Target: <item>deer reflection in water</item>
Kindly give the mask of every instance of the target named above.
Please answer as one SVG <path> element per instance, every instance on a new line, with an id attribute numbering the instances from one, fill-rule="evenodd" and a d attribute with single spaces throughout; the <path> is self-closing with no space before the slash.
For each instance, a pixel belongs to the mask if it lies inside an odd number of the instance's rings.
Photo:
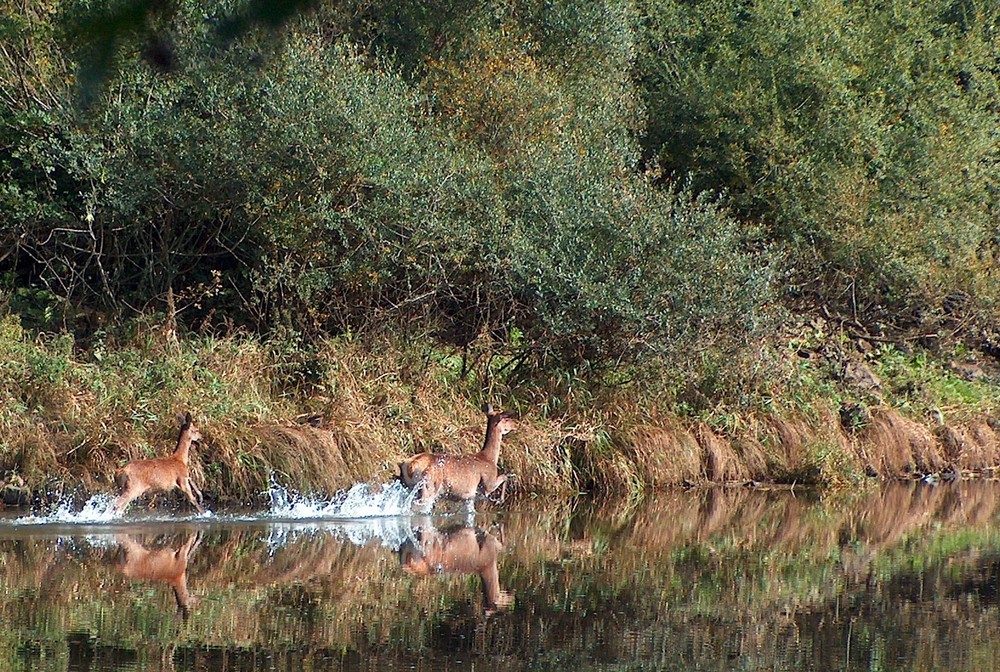
<path id="1" fill-rule="evenodd" d="M 186 621 L 197 599 L 189 593 L 187 583 L 187 571 L 189 562 L 201 540 L 201 533 L 190 533 L 184 542 L 178 546 L 147 547 L 132 536 L 127 534 L 114 535 L 120 547 L 118 569 L 125 576 L 134 580 L 165 583 L 172 588 L 176 602 L 178 614 Z"/>
<path id="2" fill-rule="evenodd" d="M 418 530 L 416 541 L 408 540 L 399 548 L 399 561 L 404 571 L 415 576 L 424 576 L 444 574 L 478 574 L 481 581 L 484 615 L 489 616 L 501 609 L 505 609 L 513 605 L 514 598 L 511 592 L 500 589 L 497 559 L 499 552 L 503 550 L 503 544 L 492 534 L 480 528 L 457 525 L 439 530 L 432 526 Z"/>

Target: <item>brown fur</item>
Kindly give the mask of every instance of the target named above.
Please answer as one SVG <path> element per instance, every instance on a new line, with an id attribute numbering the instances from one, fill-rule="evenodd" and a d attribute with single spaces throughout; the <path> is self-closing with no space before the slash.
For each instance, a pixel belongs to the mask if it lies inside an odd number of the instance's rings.
<path id="1" fill-rule="evenodd" d="M 421 495 L 418 503 L 423 510 L 428 511 L 441 495 L 465 502 L 470 511 L 477 494 L 489 495 L 500 487 L 500 500 L 505 497 L 507 475 L 499 475 L 497 466 L 502 437 L 517 427 L 517 422 L 507 414 L 495 411 L 488 404 L 483 410 L 486 415 L 487 425 L 483 449 L 478 453 L 471 455 L 457 455 L 435 454 L 427 452 L 419 454 L 399 464 L 401 481 L 409 487 L 420 486 Z"/>
<path id="2" fill-rule="evenodd" d="M 513 604 L 513 596 L 500 588 L 497 561 L 498 554 L 503 548 L 501 542 L 490 533 L 470 527 L 460 527 L 439 531 L 432 527 L 422 532 L 419 543 L 407 542 L 399 550 L 400 563 L 405 572 L 418 576 L 426 576 L 443 573 L 476 574 L 480 577 L 484 602 L 484 609 L 487 615 Z"/>
<path id="3" fill-rule="evenodd" d="M 115 479 L 122 489 L 114 504 L 114 511 L 120 515 L 133 500 L 150 491 L 169 491 L 175 488 L 179 488 L 199 513 L 205 512 L 199 501 L 201 493 L 190 478 L 189 471 L 189 453 L 191 444 L 201 440 L 201 434 L 188 413 L 180 422 L 180 431 L 176 449 L 170 456 L 158 458 L 134 460 L 125 465 L 116 475 Z M 199 496 L 195 499 L 195 491 Z"/>
<path id="4" fill-rule="evenodd" d="M 189 595 L 187 584 L 187 569 L 189 561 L 200 541 L 200 536 L 192 533 L 185 542 L 177 549 L 171 547 L 148 549 L 129 535 L 116 535 L 116 540 L 123 550 L 123 554 L 119 567 L 120 572 L 131 579 L 167 583 L 173 590 L 178 610 L 186 619 L 195 599 Z"/>
<path id="5" fill-rule="evenodd" d="M 414 487 L 422 480 L 425 473 L 432 467 L 434 463 L 439 457 L 429 452 L 425 452 L 414 456 L 403 462 L 399 463 L 401 481 L 408 487 Z"/>

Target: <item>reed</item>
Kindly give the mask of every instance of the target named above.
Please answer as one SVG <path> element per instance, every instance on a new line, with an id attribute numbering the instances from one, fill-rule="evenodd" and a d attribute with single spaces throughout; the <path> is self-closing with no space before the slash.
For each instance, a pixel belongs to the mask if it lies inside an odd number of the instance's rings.
<path id="1" fill-rule="evenodd" d="M 634 383 L 560 378 L 524 381 L 498 375 L 492 366 L 464 368 L 459 355 L 429 338 L 403 339 L 391 335 L 333 338 L 305 345 L 293 339 L 267 340 L 247 334 L 167 339 L 151 320 L 79 345 L 68 335 L 30 334 L 10 315 L 0 320 L 0 491 L 8 502 L 111 491 L 113 474 L 128 461 L 165 456 L 176 442 L 173 419 L 178 411 L 191 411 L 204 435 L 190 457 L 190 475 L 211 503 L 254 501 L 275 481 L 303 492 L 333 492 L 360 481 L 384 482 L 396 477 L 398 462 L 421 452 L 473 453 L 482 446 L 482 405 L 489 402 L 519 415 L 518 430 L 505 439 L 499 465 L 512 494 L 590 491 L 630 493 L 679 484 L 774 482 L 830 485 L 855 484 L 868 473 L 884 478 L 914 477 L 946 469 L 982 472 L 1000 466 L 1000 447 L 995 416 L 1000 397 L 988 380 L 956 384 L 953 372 L 890 352 L 871 364 L 888 382 L 879 394 L 861 394 L 825 377 L 822 365 L 774 356 L 767 384 L 752 382 L 754 373 L 746 368 L 748 403 L 734 404 L 723 397 L 698 410 L 684 402 L 692 395 L 663 372 L 658 380 L 637 378 Z M 920 398 L 908 392 L 921 380 Z"/>

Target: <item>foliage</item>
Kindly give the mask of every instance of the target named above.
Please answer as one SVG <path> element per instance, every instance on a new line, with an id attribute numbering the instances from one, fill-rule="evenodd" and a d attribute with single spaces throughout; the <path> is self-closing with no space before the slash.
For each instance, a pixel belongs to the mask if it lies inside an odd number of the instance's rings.
<path id="1" fill-rule="evenodd" d="M 393 322 L 464 346 L 484 332 L 513 348 L 522 363 L 545 367 L 625 365 L 646 353 L 676 353 L 715 334 L 752 332 L 769 297 L 770 259 L 715 197 L 686 188 L 658 189 L 636 169 L 638 100 L 630 75 L 636 18 L 626 4 L 610 3 L 599 11 L 551 13 L 531 3 L 511 18 L 500 4 L 477 13 L 460 6 L 445 14 L 435 52 L 416 58 L 425 41 L 389 45 L 386 23 L 405 13 L 410 21 L 431 21 L 428 6 L 369 8 L 366 21 L 333 9 L 295 17 L 278 38 L 249 26 L 233 41 L 223 43 L 201 4 L 191 1 L 148 20 L 169 57 L 151 60 L 147 44 L 116 35 L 117 72 L 84 116 L 73 103 L 70 66 L 33 67 L 62 53 L 51 21 L 9 24 L 8 31 L 31 46 L 0 61 L 0 78 L 11 92 L 2 113 L 4 243 L 11 251 L 0 261 L 15 285 L 56 296 L 65 325 L 84 330 L 87 306 L 116 315 L 153 309 L 177 311 L 188 326 L 235 322 L 268 332 L 283 326 L 312 336 Z M 51 94 L 43 109 L 15 83 L 21 79 Z M 593 58 L 570 61 L 577 48 Z M 56 4 L 53 14 L 78 7 Z"/>
<path id="2" fill-rule="evenodd" d="M 897 336 L 893 328 L 916 326 L 931 333 L 960 315 L 995 323 L 997 240 L 998 111 L 995 103 L 1000 85 L 997 30 L 999 15 L 995 3 L 939 1 L 918 4 L 904 0 L 874 4 L 819 0 L 791 4 L 777 0 L 752 3 L 713 0 L 698 3 L 642 2 L 648 25 L 636 67 L 650 116 L 643 140 L 645 155 L 669 174 L 694 174 L 696 188 L 727 189 L 741 215 L 767 222 L 772 236 L 788 254 L 790 275 L 786 290 L 840 312 L 869 332 Z"/>
<path id="3" fill-rule="evenodd" d="M 974 413 L 990 416 L 1000 407 L 1000 393 L 995 382 L 985 373 L 977 369 L 974 376 L 962 375 L 960 366 L 965 354 L 961 349 L 955 352 L 947 367 L 940 359 L 929 357 L 926 351 L 904 351 L 890 346 L 881 349 L 877 358 L 877 371 L 899 405 L 920 414 L 956 413 L 960 415 Z"/>
<path id="4" fill-rule="evenodd" d="M 911 396 L 905 388 L 921 369 L 870 345 L 915 342 L 927 347 L 956 336 L 996 354 L 998 309 L 998 10 L 988 3 L 950 0 L 850 4 L 836 0 L 660 2 L 367 0 L 348 3 L 46 0 L 0 0 L 0 308 L 23 333 L 4 342 L 9 407 L 54 421 L 44 437 L 66 430 L 72 445 L 46 444 L 56 464 L 87 436 L 75 422 L 81 380 L 92 380 L 94 396 L 134 382 L 108 409 L 133 446 L 123 413 L 139 426 L 184 399 L 217 419 L 283 417 L 315 409 L 286 406 L 347 399 L 349 365 L 379 372 L 362 380 L 365 416 L 398 428 L 413 420 L 420 366 L 442 389 L 473 399 L 502 390 L 546 416 L 580 424 L 555 450 L 560 465 L 586 462 L 573 442 L 616 414 L 587 408 L 632 397 L 592 454 L 620 451 L 631 421 L 646 422 L 665 406 L 717 428 L 736 427 L 746 409 L 789 408 L 814 421 L 833 403 L 863 426 L 865 406 L 881 402 L 877 392 L 844 389 L 844 356 L 854 336 L 867 338 L 866 360 L 907 403 L 993 405 L 991 393 L 935 368 L 941 389 Z M 808 364 L 778 347 L 800 313 L 825 314 L 824 345 L 803 347 Z M 806 448 L 808 468 L 837 479 L 845 468 L 824 438 Z M 213 358 L 269 369 L 257 390 Z M 236 440 L 247 463 L 262 464 L 246 433 Z M 622 459 L 617 468 L 624 483 L 640 460 Z M 248 397 L 228 398 L 222 389 L 236 380 Z M 408 343 L 372 359 L 384 342 Z M 127 338 L 117 325 L 143 323 Z"/>

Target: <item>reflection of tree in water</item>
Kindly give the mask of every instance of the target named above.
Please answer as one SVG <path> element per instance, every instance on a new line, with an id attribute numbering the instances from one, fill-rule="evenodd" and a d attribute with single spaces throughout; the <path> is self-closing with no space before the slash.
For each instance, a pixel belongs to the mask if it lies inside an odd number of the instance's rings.
<path id="1" fill-rule="evenodd" d="M 843 670 L 889 660 L 911 669 L 970 669 L 1000 649 L 1000 606 L 997 602 L 1000 490 L 996 484 L 959 482 L 934 488 L 907 483 L 836 495 L 737 488 L 670 493 L 619 509 L 608 502 L 503 514 L 503 546 L 493 533 L 462 526 L 410 530 L 410 541 L 401 544 L 376 535 L 355 542 L 337 525 L 274 534 L 274 525 L 205 527 L 196 553 L 190 530 L 170 530 L 158 539 L 129 537 L 120 551 L 114 536 L 65 539 L 29 535 L 0 541 L 0 615 L 18 637 L 39 637 L 30 625 L 43 617 L 59 640 L 35 646 L 65 647 L 69 631 L 85 629 L 91 648 L 111 644 L 125 651 L 171 650 L 177 670 L 201 665 L 253 670 L 248 651 L 298 662 L 332 659 L 378 660 L 382 666 L 446 667 L 462 656 L 497 669 L 523 669 L 528 662 L 539 666 L 645 665 L 707 669 L 738 660 L 745 666 Z M 163 587 L 148 588 L 107 568 L 124 553 L 123 564 L 139 567 L 141 558 L 173 557 L 189 545 L 186 585 L 202 599 L 180 631 Z M 13 660 L 0 646 L 0 669 L 18 669 Z M 156 581 L 152 570 L 130 575 Z"/>

